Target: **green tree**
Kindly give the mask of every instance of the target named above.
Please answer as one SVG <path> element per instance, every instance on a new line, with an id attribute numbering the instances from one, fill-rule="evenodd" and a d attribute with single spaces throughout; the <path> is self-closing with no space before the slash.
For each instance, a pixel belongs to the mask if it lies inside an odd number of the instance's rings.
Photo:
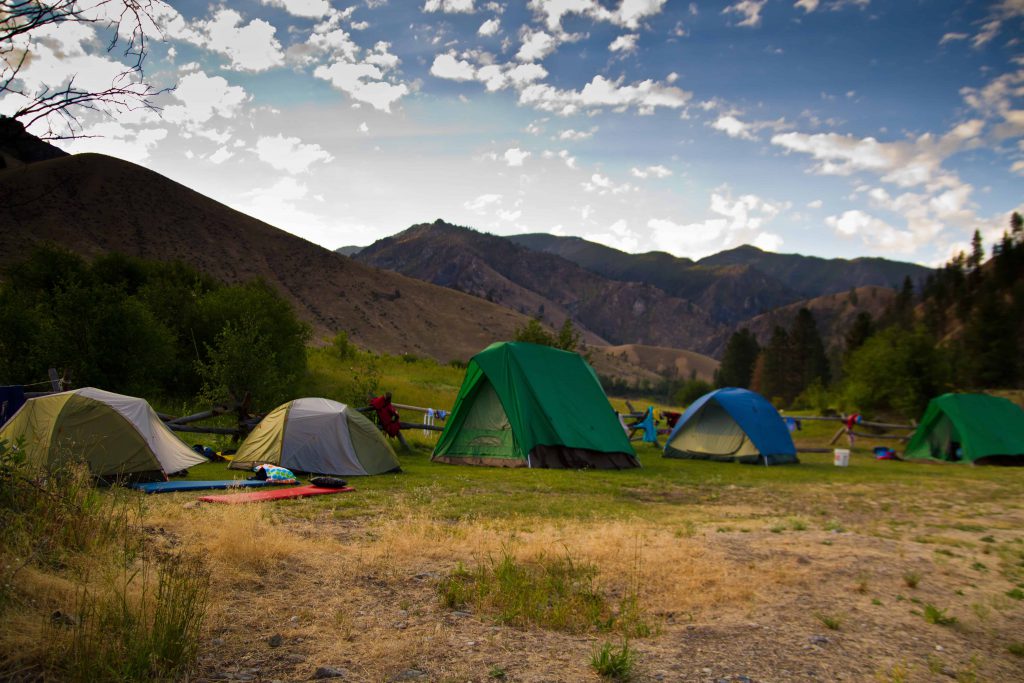
<path id="1" fill-rule="evenodd" d="M 560 329 L 553 345 L 557 348 L 568 351 L 576 352 L 580 344 L 581 338 L 581 334 L 574 325 L 571 319 L 567 317 Z"/>
<path id="2" fill-rule="evenodd" d="M 932 337 L 922 328 L 907 330 L 897 326 L 892 326 L 872 336 L 852 355 L 847 363 L 842 395 L 847 408 L 863 411 L 894 411 L 909 419 L 920 416 L 930 399 L 948 389 L 950 377 L 949 365 L 942 351 L 937 348 Z"/>
<path id="3" fill-rule="evenodd" d="M 538 318 L 531 318 L 526 324 L 521 327 L 516 328 L 514 335 L 514 341 L 526 342 L 549 346 L 554 346 L 556 340 L 543 326 Z"/>
<path id="4" fill-rule="evenodd" d="M 298 367 L 289 367 L 283 363 L 271 336 L 262 330 L 254 315 L 245 315 L 238 319 L 228 321 L 216 337 L 213 344 L 207 346 L 207 360 L 198 362 L 197 369 L 203 381 L 202 396 L 215 403 L 241 401 L 246 394 L 250 395 L 255 406 L 268 409 L 289 398 L 300 377 Z"/>
<path id="5" fill-rule="evenodd" d="M 760 385 L 755 388 L 772 401 L 781 401 L 784 407 L 798 392 L 792 387 L 790 368 L 790 342 L 789 335 L 783 327 L 777 325 L 774 329 L 768 345 L 763 349 L 760 355 Z"/>
<path id="6" fill-rule="evenodd" d="M 853 323 L 846 333 L 844 339 L 845 344 L 844 357 L 847 358 L 864 344 L 875 332 L 875 326 L 871 314 L 865 311 L 861 311 L 856 316 Z"/>
<path id="7" fill-rule="evenodd" d="M 750 388 L 754 366 L 761 348 L 754 334 L 748 328 L 740 328 L 729 337 L 720 365 L 715 374 L 715 383 L 719 388 L 728 386 L 746 388 Z"/>
<path id="8" fill-rule="evenodd" d="M 830 368 L 813 313 L 808 308 L 802 307 L 796 315 L 789 335 L 791 356 L 790 363 L 793 369 L 793 377 L 789 389 L 794 397 L 817 380 L 826 386 L 830 380 Z"/>

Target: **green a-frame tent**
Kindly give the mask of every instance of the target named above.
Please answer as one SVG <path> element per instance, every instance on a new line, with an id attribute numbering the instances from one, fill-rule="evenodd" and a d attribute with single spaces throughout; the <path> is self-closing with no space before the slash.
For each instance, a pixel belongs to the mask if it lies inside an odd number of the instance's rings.
<path id="1" fill-rule="evenodd" d="M 907 446 L 904 457 L 908 459 L 926 459 L 959 462 L 1003 464 L 1024 464 L 1024 410 L 1009 400 L 985 394 L 962 394 L 948 393 L 931 400 L 917 429 Z"/>
<path id="2" fill-rule="evenodd" d="M 640 466 L 635 453 L 592 368 L 578 354 L 524 342 L 497 342 L 474 356 L 469 363 L 462 387 L 432 457 L 436 462 L 507 467 L 620 469 Z"/>

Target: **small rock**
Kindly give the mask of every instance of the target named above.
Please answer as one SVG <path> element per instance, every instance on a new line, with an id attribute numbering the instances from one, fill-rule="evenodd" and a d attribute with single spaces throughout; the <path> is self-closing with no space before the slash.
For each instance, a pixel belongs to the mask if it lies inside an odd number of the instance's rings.
<path id="1" fill-rule="evenodd" d="M 453 616 L 462 617 L 467 617 L 472 616 L 470 612 L 459 610 L 455 610 L 449 613 Z"/>
<path id="2" fill-rule="evenodd" d="M 398 615 L 400 619 L 404 619 L 408 617 L 409 612 L 408 611 L 403 609 L 404 610 L 399 610 Z"/>
<path id="3" fill-rule="evenodd" d="M 219 647 L 224 645 L 224 639 L 220 638 L 215 638 L 211 639 L 210 644 L 215 647 Z"/>
<path id="4" fill-rule="evenodd" d="M 704 667 L 702 670 L 702 672 L 706 674 L 710 674 L 712 671 L 712 669 L 708 667 Z"/>
<path id="5" fill-rule="evenodd" d="M 272 648 L 276 648 L 280 647 L 283 643 L 283 636 L 280 634 L 275 634 L 268 639 L 268 645 Z"/>
<path id="6" fill-rule="evenodd" d="M 810 559 L 804 556 L 797 556 L 796 561 L 799 564 L 804 565 L 808 565 L 812 563 Z"/>
<path id="7" fill-rule="evenodd" d="M 935 648 L 935 650 L 940 652 L 943 651 L 943 647 L 940 645 L 936 645 Z"/>
<path id="8" fill-rule="evenodd" d="M 199 502 L 197 501 L 191 501 L 183 504 L 183 509 L 196 509 L 200 507 Z"/>
<path id="9" fill-rule="evenodd" d="M 394 628 L 398 630 L 405 630 L 408 626 L 407 622 L 399 622 L 394 624 Z"/>
<path id="10" fill-rule="evenodd" d="M 296 664 L 300 664 L 306 662 L 306 657 L 300 654 L 294 653 L 289 653 L 282 658 L 287 662 Z"/>
<path id="11" fill-rule="evenodd" d="M 401 681 L 410 680 L 423 677 L 428 674 L 424 671 L 413 668 L 411 668 L 402 672 L 391 679 L 391 681 Z"/>
<path id="12" fill-rule="evenodd" d="M 809 643 L 816 645 L 825 645 L 829 644 L 830 640 L 826 636 L 820 635 L 814 635 L 809 638 Z"/>
<path id="13" fill-rule="evenodd" d="M 289 622 L 292 623 L 298 623 L 299 619 L 299 617 L 295 615 L 293 615 L 293 616 L 289 618 Z"/>
<path id="14" fill-rule="evenodd" d="M 344 678 L 347 672 L 343 669 L 332 667 L 328 667 L 318 667 L 314 674 L 314 679 Z"/>

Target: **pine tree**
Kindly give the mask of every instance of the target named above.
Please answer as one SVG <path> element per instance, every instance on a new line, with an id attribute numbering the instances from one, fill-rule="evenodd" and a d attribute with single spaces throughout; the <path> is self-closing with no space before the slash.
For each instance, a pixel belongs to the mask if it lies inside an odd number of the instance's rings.
<path id="1" fill-rule="evenodd" d="M 728 386 L 746 388 L 750 387 L 755 363 L 760 352 L 760 348 L 755 335 L 746 328 L 742 328 L 732 334 L 725 349 L 720 366 L 715 375 L 715 382 L 717 387 L 724 387 Z"/>
<path id="2" fill-rule="evenodd" d="M 813 313 L 808 308 L 801 308 L 795 318 L 789 334 L 792 372 L 788 388 L 794 398 L 817 379 L 825 386 L 830 382 L 830 369 L 823 345 Z"/>
<path id="3" fill-rule="evenodd" d="M 856 317 L 853 323 L 846 333 L 845 338 L 845 342 L 844 357 L 847 358 L 867 341 L 875 332 L 875 327 L 873 319 L 870 313 L 862 310 Z"/>
<path id="4" fill-rule="evenodd" d="M 760 385 L 761 393 L 774 402 L 778 401 L 787 406 L 789 402 L 797 393 L 792 391 L 790 378 L 789 365 L 791 358 L 789 334 L 782 326 L 775 326 L 770 341 L 761 354 L 761 362 Z"/>

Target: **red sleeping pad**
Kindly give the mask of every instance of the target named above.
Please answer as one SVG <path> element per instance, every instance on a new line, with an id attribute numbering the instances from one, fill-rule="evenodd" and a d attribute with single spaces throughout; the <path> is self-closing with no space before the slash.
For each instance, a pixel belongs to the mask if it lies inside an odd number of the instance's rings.
<path id="1" fill-rule="evenodd" d="M 296 487 L 280 488 L 235 494 L 201 496 L 198 500 L 206 502 L 226 503 L 230 504 L 267 501 L 337 493 L 354 491 L 354 487 L 327 488 L 310 485 Z"/>

